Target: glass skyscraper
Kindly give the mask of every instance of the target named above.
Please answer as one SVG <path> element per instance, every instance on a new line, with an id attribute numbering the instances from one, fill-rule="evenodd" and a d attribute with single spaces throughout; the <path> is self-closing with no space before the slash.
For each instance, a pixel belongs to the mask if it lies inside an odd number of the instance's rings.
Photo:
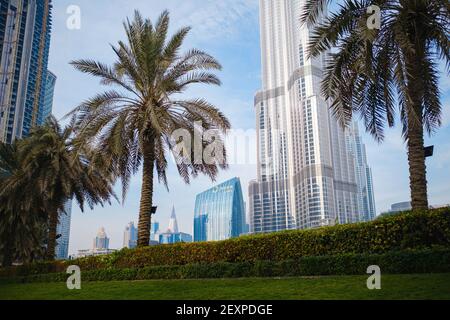
<path id="1" fill-rule="evenodd" d="M 61 236 L 57 240 L 56 252 L 55 253 L 56 259 L 63 260 L 68 259 L 68 254 L 70 235 L 71 218 L 72 208 L 72 201 L 70 200 L 65 203 L 65 207 L 63 212 L 60 212 L 59 218 L 59 222 L 57 228 L 57 234 Z"/>
<path id="2" fill-rule="evenodd" d="M 46 87 L 45 92 L 43 109 L 42 114 L 42 120 L 44 123 L 46 119 L 50 116 L 51 116 L 53 108 L 54 92 L 55 87 L 57 78 L 56 75 L 51 72 L 52 71 L 47 70 L 46 83 Z M 42 123 L 38 123 L 38 125 L 43 123 L 41 122 Z"/>
<path id="3" fill-rule="evenodd" d="M 367 162 L 366 148 L 362 140 L 359 130 L 358 124 L 355 121 L 346 131 L 347 142 L 348 148 L 354 157 L 355 163 L 354 167 L 358 188 L 359 216 L 359 221 L 364 222 L 375 220 L 376 212 L 372 172 Z"/>
<path id="4" fill-rule="evenodd" d="M 94 240 L 93 249 L 96 250 L 108 250 L 109 248 L 109 239 L 106 234 L 105 230 L 106 229 L 102 227 L 97 234 L 96 238 Z"/>
<path id="5" fill-rule="evenodd" d="M 175 207 L 173 207 L 167 231 L 158 235 L 160 244 L 173 244 L 182 242 L 187 243 L 192 242 L 192 236 L 189 234 L 184 233 L 179 231 L 177 218 L 176 216 Z"/>
<path id="6" fill-rule="evenodd" d="M 26 137 L 32 127 L 42 123 L 44 119 L 44 110 L 50 37 L 52 24 L 51 13 L 52 7 L 51 0 L 1 0 L 0 5 L 0 141 L 11 143 L 18 138 Z"/>
<path id="7" fill-rule="evenodd" d="M 137 228 L 135 227 L 134 222 L 130 222 L 126 227 L 124 233 L 123 247 L 131 249 L 136 247 L 137 246 L 138 232 Z"/>
<path id="8" fill-rule="evenodd" d="M 218 241 L 238 237 L 246 232 L 246 217 L 241 185 L 239 178 L 234 178 L 200 194 L 196 197 L 194 224 L 194 242 L 211 241 Z"/>
<path id="9" fill-rule="evenodd" d="M 347 148 L 344 129 L 338 124 L 329 108 L 329 104 L 321 93 L 321 86 L 325 65 L 325 55 L 308 60 L 307 50 L 312 28 L 306 24 L 301 26 L 301 16 L 306 0 L 260 0 L 260 17 L 262 68 L 262 87 L 255 97 L 254 104 L 256 116 L 257 140 L 257 179 L 249 184 L 250 233 L 266 233 L 292 229 L 303 229 L 334 225 L 338 221 L 343 223 L 359 221 L 359 212 L 358 189 L 352 155 Z"/>

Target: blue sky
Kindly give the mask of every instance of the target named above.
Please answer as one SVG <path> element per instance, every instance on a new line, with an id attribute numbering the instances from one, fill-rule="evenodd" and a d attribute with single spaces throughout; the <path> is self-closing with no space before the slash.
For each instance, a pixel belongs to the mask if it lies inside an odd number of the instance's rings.
<path id="1" fill-rule="evenodd" d="M 255 125 L 253 106 L 253 96 L 260 86 L 260 61 L 258 7 L 258 0 L 168 0 L 164 1 L 150 0 L 54 0 L 52 40 L 48 67 L 58 76 L 55 92 L 54 113 L 57 118 L 61 118 L 82 101 L 103 89 L 95 79 L 75 71 L 68 63 L 73 59 L 90 58 L 109 63 L 114 59 L 110 45 L 124 38 L 122 23 L 127 16 L 131 17 L 135 8 L 139 9 L 144 16 L 154 19 L 165 9 L 170 10 L 173 30 L 189 24 L 193 29 L 186 42 L 186 48 L 198 47 L 215 56 L 223 65 L 223 70 L 219 75 L 224 84 L 220 87 L 194 87 L 187 95 L 205 97 L 222 109 L 236 129 L 253 129 Z M 405 146 L 401 137 L 400 127 L 386 131 L 387 139 L 383 144 L 377 144 L 370 136 L 365 137 L 369 161 L 373 170 L 378 213 L 387 210 L 391 203 L 409 200 L 409 185 Z M 137 220 L 140 186 L 140 175 L 133 179 L 127 200 L 124 205 L 116 203 L 104 208 L 99 207 L 82 213 L 74 203 L 69 253 L 89 248 L 98 229 L 103 226 L 111 240 L 111 248 L 118 248 L 122 246 L 123 230 L 128 222 Z M 428 161 L 430 203 L 435 204 L 450 203 L 450 93 L 450 79 L 443 73 L 442 86 L 444 107 L 444 126 L 427 143 L 436 145 L 435 156 Z M 187 187 L 172 168 L 169 172 L 170 194 L 162 186 L 156 185 L 155 202 L 159 207 L 156 219 L 166 229 L 172 206 L 176 207 L 180 228 L 184 232 L 192 233 L 193 209 L 196 195 L 212 186 L 212 182 L 202 176 L 194 181 Z M 245 195 L 249 180 L 256 178 L 256 166 L 249 164 L 232 166 L 218 177 L 218 182 L 237 176 L 241 178 Z M 66 11 L 71 4 L 81 8 L 81 30 L 70 30 L 65 26 L 69 16 Z"/>

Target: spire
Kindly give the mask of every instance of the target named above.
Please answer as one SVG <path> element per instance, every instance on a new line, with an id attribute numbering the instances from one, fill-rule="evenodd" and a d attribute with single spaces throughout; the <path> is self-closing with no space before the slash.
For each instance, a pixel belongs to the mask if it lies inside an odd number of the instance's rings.
<path id="1" fill-rule="evenodd" d="M 177 219 L 175 211 L 175 207 L 174 206 L 172 212 L 171 217 L 169 223 L 169 227 L 168 231 L 171 233 L 179 233 Z"/>

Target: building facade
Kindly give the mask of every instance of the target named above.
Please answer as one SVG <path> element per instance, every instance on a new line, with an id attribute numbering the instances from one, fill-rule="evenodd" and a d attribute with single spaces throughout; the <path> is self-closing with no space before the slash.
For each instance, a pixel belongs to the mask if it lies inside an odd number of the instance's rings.
<path id="1" fill-rule="evenodd" d="M 70 231 L 71 222 L 72 204 L 71 200 L 65 203 L 64 211 L 60 212 L 59 218 L 59 222 L 57 228 L 57 234 L 61 236 L 57 240 L 56 252 L 55 253 L 56 259 L 63 260 L 68 259 L 69 255 L 68 253 L 69 249 Z"/>
<path id="2" fill-rule="evenodd" d="M 44 110 L 48 60 L 52 22 L 51 15 L 52 7 L 51 0 L 1 0 L 0 5 L 0 141 L 11 143 L 16 139 L 24 137 L 28 135 L 32 127 L 42 123 L 44 119 Z"/>
<path id="3" fill-rule="evenodd" d="M 42 115 L 42 120 L 44 123 L 46 119 L 50 116 L 51 116 L 53 108 L 54 92 L 57 78 L 55 74 L 48 70 L 47 71 L 46 82 L 45 87 L 46 85 Z M 38 123 L 38 125 L 42 124 L 43 123 Z"/>
<path id="4" fill-rule="evenodd" d="M 192 236 L 189 234 L 184 233 L 179 231 L 177 218 L 176 215 L 175 207 L 173 207 L 167 231 L 163 233 L 160 233 L 158 237 L 159 243 L 160 244 L 173 244 L 182 242 L 187 243 L 192 242 Z"/>
<path id="5" fill-rule="evenodd" d="M 211 241 L 218 241 L 238 237 L 246 232 L 246 216 L 241 185 L 239 178 L 234 178 L 200 194 L 196 198 L 194 222 L 194 242 Z"/>
<path id="6" fill-rule="evenodd" d="M 109 238 L 108 238 L 104 228 L 102 227 L 97 234 L 96 238 L 94 240 L 93 249 L 96 250 L 108 250 L 109 248 Z"/>
<path id="7" fill-rule="evenodd" d="M 134 222 L 130 222 L 126 227 L 124 232 L 123 247 L 126 248 L 132 249 L 137 247 L 138 230 L 137 229 L 134 224 Z"/>
<path id="8" fill-rule="evenodd" d="M 362 140 L 359 130 L 358 124 L 355 121 L 350 127 L 346 129 L 346 133 L 348 150 L 352 153 L 355 163 L 354 165 L 358 188 L 359 221 L 366 222 L 374 220 L 376 216 L 376 212 L 374 191 L 372 171 L 367 162 L 366 148 Z"/>
<path id="9" fill-rule="evenodd" d="M 250 183 L 249 189 L 250 229 L 251 233 L 267 233 L 290 229 L 303 229 L 359 221 L 358 190 L 352 156 L 347 149 L 344 131 L 331 114 L 328 103 L 321 94 L 321 84 L 325 63 L 325 56 L 312 59 L 307 58 L 307 47 L 311 31 L 307 25 L 301 25 L 300 18 L 305 0 L 260 0 L 260 19 L 262 62 L 262 89 L 256 94 L 254 104 L 256 114 L 258 171 L 256 180 Z"/>
<path id="10" fill-rule="evenodd" d="M 159 241 L 160 226 L 159 222 L 156 221 L 151 223 L 150 238 L 151 241 Z"/>

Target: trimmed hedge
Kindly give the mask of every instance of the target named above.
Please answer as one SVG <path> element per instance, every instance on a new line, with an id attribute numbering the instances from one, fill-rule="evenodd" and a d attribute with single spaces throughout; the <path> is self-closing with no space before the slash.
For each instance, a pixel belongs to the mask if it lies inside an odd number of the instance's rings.
<path id="1" fill-rule="evenodd" d="M 299 260 L 243 262 L 235 263 L 191 264 L 180 266 L 162 266 L 126 269 L 107 269 L 82 272 L 82 281 L 121 281 L 144 280 L 175 279 L 202 279 L 225 278 L 272 277 L 316 276 L 339 275 L 365 275 L 368 267 L 372 265 L 379 265 L 383 274 L 443 273 L 450 272 L 450 249 L 427 249 L 429 250 L 392 252 L 384 254 L 346 254 L 334 256 L 324 256 L 304 257 Z M 64 273 L 53 273 L 42 275 L 33 275 L 7 280 L 11 282 L 65 282 L 69 276 Z"/>
<path id="2" fill-rule="evenodd" d="M 450 248 L 450 208 L 420 212 L 407 212 L 400 214 L 381 218 L 372 222 L 338 226 L 309 230 L 283 232 L 264 235 L 249 236 L 218 242 L 213 242 L 167 245 L 155 246 L 130 250 L 126 249 L 107 256 L 93 257 L 64 262 L 46 263 L 4 269 L 0 269 L 0 277 L 58 272 L 62 271 L 69 265 L 78 265 L 84 271 L 108 269 L 136 269 L 155 266 L 179 266 L 197 264 L 235 263 L 263 261 L 270 261 L 279 262 L 289 260 L 298 260 L 305 257 L 314 256 L 329 256 L 351 254 L 381 254 L 394 251 L 431 248 L 435 246 Z"/>
<path id="3" fill-rule="evenodd" d="M 264 235 L 249 236 L 218 242 L 196 243 L 149 247 L 130 250 L 123 250 L 107 257 L 82 259 L 70 262 L 79 266 L 84 270 L 89 270 L 109 268 L 140 268 L 150 266 L 195 264 L 200 263 L 273 261 L 295 260 L 308 256 L 314 256 L 348 254 L 374 254 L 411 249 L 429 248 L 436 245 L 450 247 L 450 209 L 445 209 L 422 212 L 411 212 L 383 218 L 372 222 L 338 226 L 309 230 L 283 232 Z"/>

